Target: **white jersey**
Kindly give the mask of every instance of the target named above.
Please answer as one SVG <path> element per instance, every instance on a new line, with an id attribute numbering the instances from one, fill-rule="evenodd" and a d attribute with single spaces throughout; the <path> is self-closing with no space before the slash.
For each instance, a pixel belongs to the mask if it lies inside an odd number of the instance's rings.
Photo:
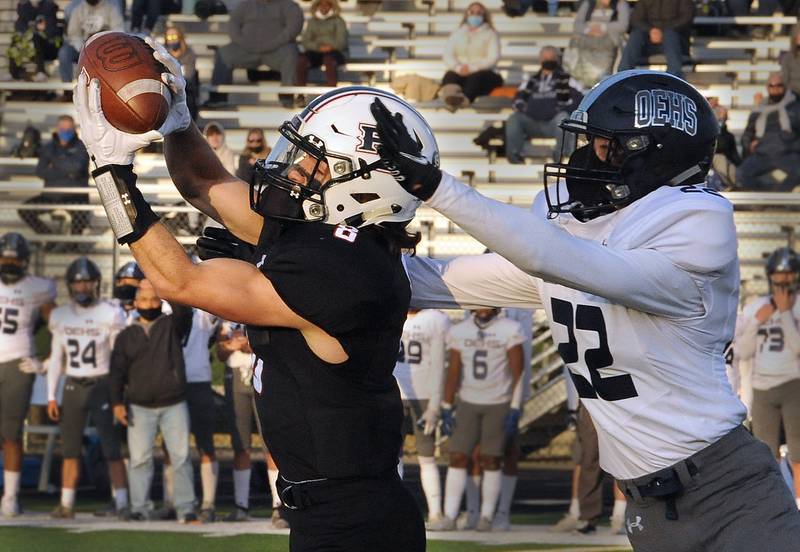
<path id="1" fill-rule="evenodd" d="M 40 307 L 54 301 L 56 296 L 56 287 L 53 280 L 29 275 L 10 285 L 0 282 L 0 363 L 35 355 L 34 338 L 34 327 L 40 315 Z"/>
<path id="2" fill-rule="evenodd" d="M 531 212 L 485 198 L 447 174 L 429 203 L 496 253 L 441 262 L 417 257 L 406 258 L 413 291 L 412 306 L 420 308 L 507 306 L 535 308 L 541 306 L 546 310 L 554 338 L 580 395 L 597 428 L 602 468 L 618 479 L 633 479 L 675 464 L 720 439 L 744 421 L 745 410 L 727 381 L 723 351 L 733 335 L 738 300 L 739 276 L 736 237 L 731 204 L 718 193 L 696 186 L 662 187 L 623 209 L 582 223 L 569 214 L 548 218 L 544 193 L 538 195 Z"/>
<path id="3" fill-rule="evenodd" d="M 770 297 L 766 296 L 751 302 L 743 309 L 735 340 L 734 356 L 741 360 L 752 360 L 750 385 L 755 389 L 766 390 L 800 377 L 800 334 L 798 330 L 798 321 L 800 321 L 800 302 L 796 300 L 792 309 L 784 313 L 775 310 L 770 318 L 760 325 L 755 315 L 759 310 L 770 302 Z"/>
<path id="4" fill-rule="evenodd" d="M 59 379 L 65 364 L 65 372 L 68 377 L 89 378 L 103 376 L 109 373 L 111 353 L 117 334 L 126 327 L 125 312 L 116 305 L 108 301 L 101 300 L 93 305 L 85 308 L 72 302 L 52 310 L 49 322 L 49 328 L 52 334 L 51 353 L 48 363 L 48 400 L 54 400 Z"/>
<path id="5" fill-rule="evenodd" d="M 523 355 L 523 360 L 522 373 L 519 382 L 521 388 L 520 395 L 521 404 L 511 406 L 520 406 L 529 400 L 532 394 L 531 382 L 532 378 L 532 352 L 534 313 L 533 309 L 505 308 L 502 313 L 508 318 L 514 320 L 520 324 L 521 329 L 524 339 L 522 343 Z"/>
<path id="6" fill-rule="evenodd" d="M 212 377 L 209 344 L 218 327 L 218 317 L 199 309 L 193 309 L 192 327 L 187 341 L 183 349 L 187 383 L 211 382 Z"/>
<path id="7" fill-rule="evenodd" d="M 461 364 L 461 383 L 458 391 L 460 400 L 475 404 L 498 404 L 510 402 L 512 397 L 514 378 L 509 367 L 508 350 L 524 342 L 523 332 L 519 323 L 508 318 L 496 317 L 484 328 L 477 326 L 474 315 L 470 317 L 450 328 L 447 335 L 447 348 L 460 352 Z"/>
<path id="8" fill-rule="evenodd" d="M 424 310 L 409 316 L 404 325 L 400 346 L 399 358 L 394 371 L 403 400 L 432 400 L 440 402 L 444 378 L 445 354 L 445 337 L 451 322 L 447 315 L 437 310 Z"/>

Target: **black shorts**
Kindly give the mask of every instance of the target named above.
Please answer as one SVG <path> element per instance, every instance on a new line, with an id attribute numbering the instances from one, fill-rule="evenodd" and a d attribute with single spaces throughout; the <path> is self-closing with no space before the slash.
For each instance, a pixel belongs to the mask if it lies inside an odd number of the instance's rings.
<path id="1" fill-rule="evenodd" d="M 95 378 L 77 378 L 67 377 L 64 388 L 61 409 L 60 429 L 62 439 L 63 457 L 68 458 L 80 458 L 84 430 L 89 414 L 98 433 L 104 457 L 108 461 L 118 460 L 122 458 L 119 435 L 114 426 L 114 420 L 111 406 L 108 375 Z"/>
<path id="2" fill-rule="evenodd" d="M 426 545 L 426 538 L 423 517 L 413 497 L 396 474 L 393 478 L 348 480 L 333 484 L 328 481 L 323 482 L 323 488 L 308 487 L 298 493 L 286 489 L 289 484 L 279 477 L 278 487 L 282 497 L 290 503 L 295 497 L 310 504 L 299 510 L 285 509 L 291 529 L 290 536 L 290 552 L 307 552 L 323 550 L 330 552 L 424 552 Z"/>
<path id="3" fill-rule="evenodd" d="M 249 451 L 252 445 L 252 435 L 254 428 L 254 412 L 253 397 L 254 393 L 252 387 L 244 384 L 239 376 L 239 371 L 226 367 L 224 378 L 226 409 L 232 445 L 235 452 Z"/>
<path id="4" fill-rule="evenodd" d="M 191 432 L 194 436 L 197 449 L 203 454 L 211 455 L 215 453 L 214 441 L 215 409 L 214 395 L 210 382 L 187 383 L 186 398 L 189 412 Z"/>
<path id="5" fill-rule="evenodd" d="M 19 441 L 22 437 L 23 425 L 29 409 L 32 389 L 36 375 L 24 373 L 19 370 L 20 358 L 11 361 L 0 363 L 0 437 L 5 441 Z"/>

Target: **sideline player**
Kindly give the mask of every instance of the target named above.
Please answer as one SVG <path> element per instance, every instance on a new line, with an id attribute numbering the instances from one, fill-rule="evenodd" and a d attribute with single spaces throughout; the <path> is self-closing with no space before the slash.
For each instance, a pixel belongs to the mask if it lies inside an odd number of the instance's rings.
<path id="1" fill-rule="evenodd" d="M 144 275 L 135 261 L 130 261 L 119 268 L 115 275 L 112 294 L 113 300 L 117 302 L 124 310 L 128 316 L 128 323 L 130 323 L 136 310 L 133 304 L 138 286 L 140 281 L 144 279 Z"/>
<path id="2" fill-rule="evenodd" d="M 51 354 L 48 362 L 47 375 L 48 416 L 60 424 L 63 454 L 61 501 L 51 514 L 52 518 L 73 518 L 76 489 L 80 474 L 80 459 L 84 429 L 89 414 L 97 430 L 104 458 L 107 462 L 117 516 L 123 520 L 129 517 L 126 469 L 122 457 L 119 435 L 115 429 L 110 400 L 108 376 L 111 352 L 116 335 L 126 326 L 125 314 L 119 307 L 108 301 L 100 300 L 101 273 L 95 263 L 85 257 L 80 257 L 68 265 L 65 278 L 71 300 L 69 304 L 58 307 L 50 314 L 49 327 L 52 334 Z M 61 375 L 64 370 L 64 356 L 66 356 L 66 378 L 61 406 L 56 401 L 57 391 Z"/>
<path id="3" fill-rule="evenodd" d="M 411 309 L 404 325 L 398 360 L 394 370 L 403 403 L 405 419 L 414 431 L 421 482 L 428 508 L 428 523 L 438 522 L 442 512 L 442 496 L 440 476 L 435 459 L 435 430 L 439 421 L 441 401 L 445 375 L 445 337 L 450 325 L 449 316 L 437 310 L 417 310 Z M 401 448 L 399 467 L 402 479 L 403 453 Z"/>
<path id="4" fill-rule="evenodd" d="M 55 306 L 56 288 L 52 280 L 29 275 L 27 271 L 30 258 L 30 251 L 24 236 L 11 232 L 0 237 L 0 435 L 4 456 L 4 489 L 0 509 L 3 516 L 10 518 L 19 514 L 17 495 L 19 490 L 23 451 L 22 444 L 23 424 L 28 412 L 35 375 L 44 371 L 43 365 L 35 356 L 34 334 L 40 321 L 46 322 Z"/>
<path id="5" fill-rule="evenodd" d="M 767 444 L 775 457 L 780 461 L 779 455 L 781 424 L 784 429 L 793 471 L 795 501 L 800 509 L 800 333 L 797 328 L 800 317 L 800 304 L 797 300 L 798 285 L 800 281 L 800 258 L 791 248 L 783 247 L 773 252 L 767 260 L 766 271 L 769 287 L 769 294 L 749 303 L 742 312 L 739 332 L 734 341 L 734 355 L 741 361 L 752 360 L 751 383 L 753 390 L 753 396 L 751 409 L 753 434 Z"/>
<path id="6" fill-rule="evenodd" d="M 739 284 L 736 233 L 729 201 L 703 185 L 720 131 L 713 112 L 701 94 L 684 80 L 662 72 L 632 70 L 614 74 L 593 88 L 561 128 L 581 140 L 568 162 L 545 166 L 545 193 L 537 196 L 532 212 L 486 198 L 417 155 L 418 148 L 398 119 L 376 103 L 372 111 L 377 121 L 381 155 L 398 182 L 497 254 L 443 261 L 407 258 L 417 308 L 488 305 L 545 307 L 559 351 L 597 428 L 602 468 L 618 479 L 627 496 L 627 533 L 635 549 L 652 552 L 709 550 L 748 551 L 756 541 L 762 548 L 782 552 L 800 549 L 800 517 L 770 452 L 741 425 L 746 411 L 727 382 L 723 352 L 733 335 Z"/>
<path id="7" fill-rule="evenodd" d="M 291 551 L 321 549 L 419 552 L 425 548 L 424 522 L 418 508 L 396 473 L 397 455 L 401 442 L 402 405 L 392 373 L 411 292 L 400 253 L 414 248 L 421 238 L 405 230 L 419 203 L 380 168 L 369 105 L 378 96 L 404 115 L 408 127 L 418 138 L 427 159 L 438 162 L 438 151 L 431 128 L 413 108 L 392 94 L 365 87 L 342 88 L 317 98 L 301 113 L 281 126 L 279 139 L 251 187 L 226 172 L 189 117 L 180 64 L 152 39 L 155 58 L 170 68 L 162 77 L 172 91 L 171 110 L 162 129 L 138 135 L 123 133 L 109 124 L 102 112 L 99 81 L 80 75 L 74 95 L 84 140 L 98 168 L 92 173 L 119 242 L 129 245 L 147 278 L 165 299 L 192 305 L 224 318 L 248 324 L 248 337 L 258 359 L 253 382 L 264 436 L 281 471 L 278 487 L 289 512 Z M 212 259 L 194 266 L 177 240 L 162 226 L 137 187 L 132 165 L 135 151 L 164 135 L 167 166 L 179 190 L 194 205 L 248 243 L 258 243 L 256 264 L 229 259 Z"/>
<path id="8" fill-rule="evenodd" d="M 430 525 L 432 530 L 454 530 L 466 483 L 468 460 L 476 445 L 480 445 L 480 465 L 483 471 L 480 516 L 475 527 L 478 531 L 490 531 L 500 492 L 502 477 L 500 466 L 506 445 L 506 424 L 518 421 L 511 410 L 519 411 L 519 404 L 512 405 L 512 395 L 522 373 L 523 352 L 521 345 L 524 339 L 519 322 L 500 316 L 500 308 L 475 310 L 468 318 L 452 327 L 447 334 L 447 342 L 449 361 L 442 412 L 443 433 L 451 436 L 449 444 L 450 459 L 445 486 L 444 516 L 440 522 Z M 453 405 L 458 392 L 458 403 Z"/>

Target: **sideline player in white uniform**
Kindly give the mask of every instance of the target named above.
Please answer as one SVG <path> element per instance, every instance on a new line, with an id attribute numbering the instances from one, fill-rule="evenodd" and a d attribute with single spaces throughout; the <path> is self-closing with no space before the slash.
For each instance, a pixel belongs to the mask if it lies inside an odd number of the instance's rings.
<path id="1" fill-rule="evenodd" d="M 56 288 L 52 280 L 26 274 L 31 253 L 26 240 L 18 233 L 7 233 L 0 238 L 0 435 L 4 456 L 4 490 L 0 510 L 5 517 L 13 517 L 19 513 L 17 498 L 22 464 L 22 437 L 23 423 L 28 411 L 35 375 L 44 371 L 43 365 L 35 356 L 34 333 L 40 320 L 46 322 L 55 306 Z"/>
<path id="2" fill-rule="evenodd" d="M 771 551 L 788 552 L 800 549 L 800 517 L 770 452 L 741 426 L 746 411 L 726 379 L 723 351 L 733 336 L 739 281 L 736 235 L 731 204 L 716 192 L 701 186 L 712 159 L 719 128 L 712 110 L 701 94 L 684 80 L 662 72 L 633 70 L 617 73 L 593 88 L 561 127 L 582 140 L 568 162 L 547 165 L 545 194 L 538 195 L 532 213 L 485 197 L 418 156 L 418 146 L 401 124 L 376 101 L 373 105 L 384 163 L 400 184 L 498 254 L 440 262 L 416 257 L 407 258 L 417 308 L 493 305 L 545 308 L 560 353 L 597 428 L 602 467 L 620 481 L 628 497 L 627 532 L 635 550 L 680 552 L 701 550 L 750 551 L 754 542 Z"/>
<path id="3" fill-rule="evenodd" d="M 51 351 L 47 371 L 48 416 L 60 424 L 63 454 L 61 502 L 50 515 L 55 518 L 73 518 L 76 489 L 80 473 L 80 458 L 84 429 L 89 414 L 97 429 L 104 457 L 107 463 L 117 515 L 122 519 L 128 518 L 127 474 L 122 456 L 119 435 L 115 429 L 110 401 L 108 378 L 111 352 L 116 335 L 126 326 L 124 311 L 112 302 L 99 299 L 101 274 L 94 262 L 82 256 L 70 264 L 66 272 L 66 280 L 71 302 L 55 309 L 50 316 L 49 327 L 52 334 Z M 66 378 L 61 406 L 57 402 L 56 397 L 61 375 L 64 370 L 64 356 L 66 356 Z"/>
<path id="4" fill-rule="evenodd" d="M 450 436 L 450 460 L 445 487 L 444 518 L 430 528 L 434 530 L 454 530 L 467 479 L 467 463 L 475 447 L 480 444 L 480 464 L 483 471 L 480 517 L 476 527 L 478 531 L 490 531 L 500 492 L 502 476 L 500 465 L 506 443 L 506 425 L 519 422 L 513 411 L 519 412 L 519 403 L 512 404 L 512 396 L 521 376 L 523 353 L 521 345 L 524 339 L 519 323 L 508 318 L 499 317 L 500 309 L 479 309 L 466 319 L 452 327 L 447 334 L 449 363 L 442 409 L 442 432 Z M 454 406 L 455 393 L 458 392 L 458 404 Z"/>
<path id="5" fill-rule="evenodd" d="M 445 337 L 450 325 L 449 316 L 437 310 L 410 310 L 404 325 L 398 360 L 394 370 L 404 407 L 404 415 L 414 432 L 422 486 L 427 502 L 429 523 L 436 523 L 441 518 L 441 484 L 439 471 L 435 461 L 435 430 L 439 420 L 441 401 L 445 375 Z M 399 470 L 402 478 L 403 462 L 401 449 L 400 454 Z"/>
<path id="6" fill-rule="evenodd" d="M 800 332 L 797 325 L 800 320 L 800 304 L 797 300 L 798 285 L 800 277 L 800 257 L 792 250 L 785 247 L 774 251 L 767 260 L 766 269 L 770 293 L 748 304 L 743 311 L 734 344 L 734 355 L 744 361 L 752 360 L 751 384 L 753 388 L 753 398 L 751 410 L 753 434 L 767 444 L 775 457 L 780 461 L 780 429 L 783 424 L 794 474 L 800 474 Z M 794 482 L 795 501 L 800 509 L 800 477 L 795 477 Z"/>

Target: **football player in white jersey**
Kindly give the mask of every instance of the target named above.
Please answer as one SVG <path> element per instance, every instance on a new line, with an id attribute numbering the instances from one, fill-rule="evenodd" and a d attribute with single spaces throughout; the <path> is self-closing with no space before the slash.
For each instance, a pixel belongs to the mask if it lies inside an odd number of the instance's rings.
<path id="1" fill-rule="evenodd" d="M 530 212 L 492 200 L 420 158 L 416 141 L 376 100 L 373 105 L 384 163 L 400 184 L 497 253 L 442 262 L 412 256 L 406 260 L 414 293 L 413 307 L 438 307 L 494 305 L 545 308 L 556 343 L 597 430 L 602 468 L 618 479 L 628 498 L 627 530 L 634 549 L 652 551 L 751 550 L 755 541 L 762 548 L 781 552 L 800 549 L 800 517 L 769 450 L 741 426 L 746 411 L 727 382 L 723 352 L 733 335 L 738 297 L 739 277 L 736 236 L 730 201 L 703 185 L 720 131 L 712 110 L 701 94 L 684 80 L 662 72 L 633 70 L 616 73 L 593 88 L 561 126 L 564 131 L 578 136 L 579 147 L 566 162 L 546 165 L 544 190 Z"/>
<path id="2" fill-rule="evenodd" d="M 63 454 L 61 501 L 50 516 L 56 518 L 73 518 L 76 489 L 80 473 L 80 460 L 84 429 L 89 414 L 97 430 L 104 457 L 107 462 L 117 515 L 122 519 L 129 517 L 126 470 L 122 456 L 119 435 L 115 429 L 110 401 L 108 377 L 111 353 L 116 336 L 126 326 L 125 313 L 114 303 L 100 299 L 101 274 L 96 264 L 84 256 L 69 265 L 65 274 L 71 302 L 53 310 L 49 322 L 52 339 L 47 371 L 48 416 L 60 424 Z M 56 399 L 62 371 L 67 375 L 60 407 Z"/>
<path id="3" fill-rule="evenodd" d="M 478 309 L 468 318 L 452 327 L 447 334 L 449 363 L 442 409 L 442 432 L 450 436 L 450 461 L 445 484 L 444 516 L 438 523 L 430 524 L 433 530 L 453 530 L 466 484 L 468 461 L 476 445 L 480 445 L 480 464 L 483 471 L 480 516 L 476 526 L 478 531 L 490 531 L 500 492 L 502 476 L 500 465 L 506 443 L 506 426 L 518 424 L 520 404 L 511 402 L 522 371 L 523 353 L 521 345 L 525 338 L 518 322 L 499 316 L 500 308 Z M 455 394 L 458 393 L 458 404 L 454 405 Z"/>
<path id="4" fill-rule="evenodd" d="M 23 423 L 28 411 L 35 375 L 44 371 L 42 363 L 35 357 L 34 333 L 40 321 L 47 321 L 55 305 L 56 289 L 54 281 L 26 274 L 31 253 L 24 237 L 16 233 L 8 233 L 0 237 L 0 437 L 4 454 L 4 489 L 0 510 L 5 517 L 12 517 L 19 513 L 17 498 L 22 462 L 22 439 Z"/>
<path id="5" fill-rule="evenodd" d="M 734 356 L 744 361 L 752 360 L 751 384 L 753 388 L 753 397 L 751 410 L 753 434 L 767 444 L 775 457 L 780 461 L 779 449 L 781 422 L 784 428 L 794 474 L 800 474 L 800 332 L 797 327 L 800 320 L 800 304 L 797 300 L 798 285 L 800 281 L 800 257 L 787 246 L 773 252 L 767 260 L 766 269 L 770 293 L 748 304 L 743 311 L 734 342 Z M 794 479 L 796 503 L 800 509 L 800 476 Z"/>
<path id="6" fill-rule="evenodd" d="M 403 402 L 405 418 L 414 431 L 422 486 L 427 502 L 429 523 L 436 523 L 441 518 L 441 480 L 434 456 L 435 450 L 435 430 L 438 423 L 445 373 L 445 337 L 451 323 L 447 315 L 437 310 L 410 310 L 404 325 L 398 360 L 394 372 Z M 398 467 L 402 476 L 402 449 Z"/>

